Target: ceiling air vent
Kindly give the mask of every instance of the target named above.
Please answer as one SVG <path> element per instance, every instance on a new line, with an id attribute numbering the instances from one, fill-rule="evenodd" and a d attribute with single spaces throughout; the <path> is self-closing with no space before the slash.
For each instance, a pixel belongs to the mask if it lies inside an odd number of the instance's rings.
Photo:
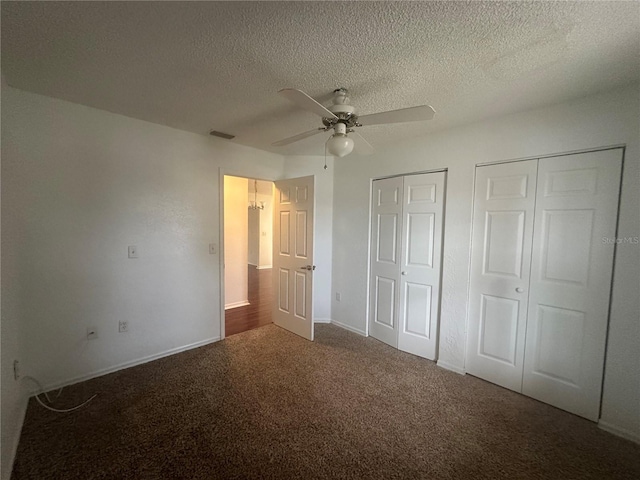
<path id="1" fill-rule="evenodd" d="M 212 130 L 208 133 L 212 136 L 214 136 L 226 139 L 231 139 L 235 138 L 235 135 L 231 135 L 226 133 L 217 131 L 216 130 Z"/>

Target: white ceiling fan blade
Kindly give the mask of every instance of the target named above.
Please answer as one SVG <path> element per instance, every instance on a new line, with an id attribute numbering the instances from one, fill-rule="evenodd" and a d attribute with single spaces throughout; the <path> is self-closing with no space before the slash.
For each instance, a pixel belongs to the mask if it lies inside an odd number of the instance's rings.
<path id="1" fill-rule="evenodd" d="M 348 134 L 354 141 L 354 149 L 357 154 L 362 155 L 370 155 L 374 153 L 374 148 L 360 135 L 356 132 L 352 132 Z"/>
<path id="2" fill-rule="evenodd" d="M 301 133 L 291 137 L 286 138 L 271 144 L 273 146 L 283 146 L 303 139 L 324 131 L 324 128 L 316 128 L 316 129 Z"/>
<path id="3" fill-rule="evenodd" d="M 289 100 L 299 106 L 299 107 L 316 114 L 324 118 L 328 118 L 337 119 L 338 117 L 304 92 L 296 89 L 287 88 L 279 91 L 278 93 L 282 95 Z"/>
<path id="4" fill-rule="evenodd" d="M 425 105 L 421 106 L 418 106 L 366 115 L 358 117 L 358 122 L 364 126 L 375 125 L 379 124 L 400 123 L 418 121 L 430 120 L 435 116 L 435 111 L 430 105 Z"/>

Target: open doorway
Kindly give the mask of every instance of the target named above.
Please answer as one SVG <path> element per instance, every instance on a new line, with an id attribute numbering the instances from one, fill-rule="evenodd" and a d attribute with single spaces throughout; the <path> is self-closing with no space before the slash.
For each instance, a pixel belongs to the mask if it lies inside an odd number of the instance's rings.
<path id="1" fill-rule="evenodd" d="M 255 179 L 224 175 L 224 221 L 225 335 L 229 336 L 272 323 L 272 283 L 273 195 L 274 182 Z"/>

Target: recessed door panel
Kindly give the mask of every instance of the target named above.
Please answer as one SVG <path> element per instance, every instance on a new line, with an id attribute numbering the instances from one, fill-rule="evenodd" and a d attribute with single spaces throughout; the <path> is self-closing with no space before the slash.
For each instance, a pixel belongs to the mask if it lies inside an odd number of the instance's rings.
<path id="1" fill-rule="evenodd" d="M 290 211 L 281 211 L 279 214 L 279 244 L 278 242 L 279 248 L 277 254 L 280 255 L 285 255 L 287 256 L 291 254 L 290 248 L 291 232 Z"/>
<path id="2" fill-rule="evenodd" d="M 485 229 L 484 274 L 495 275 L 501 275 L 510 277 L 521 278 L 523 258 L 524 235 L 526 211 L 486 211 Z"/>
<path id="3" fill-rule="evenodd" d="M 307 235 L 308 227 L 307 223 L 308 219 L 308 215 L 306 210 L 297 210 L 296 213 L 296 221 L 295 242 L 296 250 L 295 254 L 297 258 L 306 259 L 308 255 L 307 248 L 308 240 Z"/>
<path id="4" fill-rule="evenodd" d="M 281 190 L 278 190 L 278 196 L 280 204 L 282 204 L 286 205 L 291 203 L 291 187 L 289 186 L 283 186 Z"/>
<path id="5" fill-rule="evenodd" d="M 549 171 L 545 173 L 545 186 L 544 197 L 559 196 L 592 195 L 596 193 L 598 171 L 597 168 L 577 168 L 572 170 L 558 171 Z"/>
<path id="6" fill-rule="evenodd" d="M 407 201 L 408 204 L 423 203 L 434 203 L 436 200 L 436 196 L 437 186 L 434 184 L 426 184 L 422 185 L 407 185 L 408 190 Z"/>
<path id="7" fill-rule="evenodd" d="M 430 339 L 431 317 L 432 286 L 417 284 L 405 282 L 404 309 L 404 333 L 415 335 Z"/>
<path id="8" fill-rule="evenodd" d="M 289 284 L 290 270 L 285 268 L 280 268 L 278 271 L 278 286 L 277 290 L 278 294 L 278 306 L 279 310 L 286 313 L 290 313 L 289 292 Z"/>
<path id="9" fill-rule="evenodd" d="M 379 183 L 376 185 L 377 191 L 376 197 L 378 198 L 377 206 L 391 207 L 399 205 L 399 194 L 400 186 L 394 184 L 390 185 L 384 185 Z"/>
<path id="10" fill-rule="evenodd" d="M 306 272 L 300 272 L 296 271 L 294 275 L 295 279 L 295 290 L 294 294 L 295 302 L 295 309 L 294 313 L 296 317 L 304 320 L 307 319 L 306 297 L 307 285 L 307 276 Z"/>
<path id="11" fill-rule="evenodd" d="M 309 188 L 306 186 L 298 186 L 296 189 L 296 202 L 299 203 L 304 203 L 308 201 L 309 197 Z"/>
<path id="12" fill-rule="evenodd" d="M 377 254 L 377 262 L 383 262 L 396 265 L 398 226 L 398 215 L 395 213 L 389 213 L 387 214 L 379 214 L 378 217 Z"/>
<path id="13" fill-rule="evenodd" d="M 377 277 L 376 279 L 375 298 L 375 322 L 392 328 L 394 327 L 395 309 L 395 287 L 396 283 L 395 279 L 391 279 L 382 277 Z"/>
<path id="14" fill-rule="evenodd" d="M 562 382 L 567 385 L 576 387 L 580 384 L 581 366 L 582 361 L 585 313 L 577 311 L 543 305 L 538 305 L 536 332 L 530 332 L 537 337 L 533 343 L 535 349 L 533 353 L 534 361 L 531 373 L 548 377 L 553 380 Z"/>
<path id="15" fill-rule="evenodd" d="M 408 224 L 407 233 L 407 257 L 405 261 L 407 265 L 433 267 L 433 260 L 435 217 L 435 213 L 411 213 L 407 215 Z"/>
<path id="16" fill-rule="evenodd" d="M 487 357 L 503 362 L 514 367 L 516 357 L 519 302 L 516 300 L 488 295 L 481 295 L 481 303 L 480 334 L 478 344 L 478 354 Z"/>
<path id="17" fill-rule="evenodd" d="M 499 173 L 493 176 L 489 176 L 487 180 L 488 183 L 486 191 L 486 200 L 522 199 L 527 198 L 527 188 L 529 176 L 526 174 L 522 174 L 510 176 L 502 176 Z"/>
<path id="18" fill-rule="evenodd" d="M 555 282 L 561 282 L 581 286 L 585 286 L 588 279 L 594 215 L 595 211 L 590 209 L 582 210 L 542 210 L 543 229 L 541 250 L 542 250 L 541 280 Z"/>

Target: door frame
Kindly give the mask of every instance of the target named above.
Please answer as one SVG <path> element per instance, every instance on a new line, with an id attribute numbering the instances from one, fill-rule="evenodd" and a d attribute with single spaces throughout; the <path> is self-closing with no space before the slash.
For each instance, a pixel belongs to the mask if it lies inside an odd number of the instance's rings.
<path id="1" fill-rule="evenodd" d="M 270 178 L 253 176 L 243 171 L 225 167 L 219 167 L 219 215 L 218 256 L 219 282 L 219 292 L 220 308 L 219 312 L 220 318 L 220 341 L 226 338 L 224 298 L 225 298 L 224 251 L 224 176 L 232 176 L 249 179 L 255 179 L 263 181 L 275 182 L 279 180 L 285 180 L 288 178 L 297 178 L 295 177 L 289 177 L 277 176 L 277 178 Z M 316 234 L 316 217 L 314 214 L 313 225 L 313 254 L 315 262 Z M 316 194 L 314 188 L 313 203 L 315 212 L 316 202 Z M 312 308 L 315 301 L 315 296 L 312 289 Z M 314 185 L 316 182 L 316 174 L 304 175 L 314 177 Z M 312 323 L 314 320 L 314 315 L 312 310 Z M 275 231 L 273 231 L 271 236 L 275 235 Z M 272 281 L 273 279 L 273 270 L 272 272 Z"/>
<path id="2" fill-rule="evenodd" d="M 370 280 L 371 272 L 371 256 L 372 252 L 371 248 L 372 232 L 372 206 L 374 181 L 393 178 L 433 173 L 439 173 L 444 172 L 444 183 L 445 189 L 443 201 L 443 209 L 445 219 L 446 217 L 447 191 L 448 168 L 438 168 L 436 169 L 424 170 L 407 173 L 401 173 L 370 178 L 369 183 L 368 231 L 367 246 L 366 300 L 365 315 L 365 336 L 369 337 L 369 327 L 371 284 Z M 440 328 L 440 314 L 442 307 L 442 289 L 440 287 L 439 300 L 436 351 L 436 362 L 439 352 Z M 442 247 L 441 262 L 443 261 L 445 248 L 444 236 L 445 228 L 445 222 L 443 218 L 442 239 Z M 442 284 L 444 270 L 442 262 L 440 274 L 440 284 L 442 288 Z"/>

